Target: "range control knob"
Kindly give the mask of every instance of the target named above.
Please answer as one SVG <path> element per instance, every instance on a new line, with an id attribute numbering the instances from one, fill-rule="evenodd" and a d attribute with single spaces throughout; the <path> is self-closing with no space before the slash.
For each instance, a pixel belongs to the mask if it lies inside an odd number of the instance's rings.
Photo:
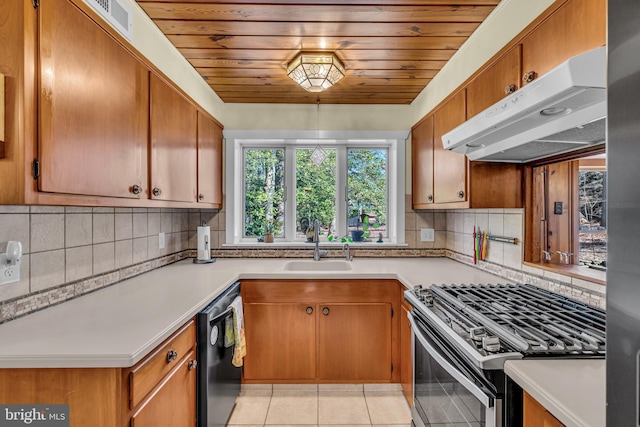
<path id="1" fill-rule="evenodd" d="M 484 350 L 488 352 L 494 353 L 499 352 L 501 347 L 500 344 L 499 338 L 496 336 L 486 336 L 482 338 L 482 345 Z"/>
<path id="2" fill-rule="evenodd" d="M 469 333 L 470 333 L 470 337 L 473 341 L 477 343 L 481 343 L 483 340 L 483 338 L 487 336 L 486 328 L 482 327 L 473 327 L 475 328 L 470 328 Z"/>

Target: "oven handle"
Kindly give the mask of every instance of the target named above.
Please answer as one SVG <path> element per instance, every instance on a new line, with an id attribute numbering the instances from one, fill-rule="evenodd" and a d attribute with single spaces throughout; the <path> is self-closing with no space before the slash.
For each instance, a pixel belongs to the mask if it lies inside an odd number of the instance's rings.
<path id="1" fill-rule="evenodd" d="M 486 407 L 493 407 L 493 400 L 461 372 L 444 358 L 427 340 L 419 327 L 414 320 L 414 315 L 409 311 L 407 315 L 410 321 L 412 329 L 416 338 L 420 341 L 420 343 L 435 360 L 439 364 L 453 377 L 459 382 L 481 402 Z"/>

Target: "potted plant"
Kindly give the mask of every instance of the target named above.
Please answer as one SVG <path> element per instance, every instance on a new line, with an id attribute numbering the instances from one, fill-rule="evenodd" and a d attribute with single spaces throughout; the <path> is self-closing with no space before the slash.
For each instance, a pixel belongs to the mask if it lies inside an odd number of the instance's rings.
<path id="1" fill-rule="evenodd" d="M 274 241 L 274 237 L 273 233 L 274 227 L 272 223 L 268 221 L 265 225 L 264 240 L 265 243 L 273 243 Z"/>

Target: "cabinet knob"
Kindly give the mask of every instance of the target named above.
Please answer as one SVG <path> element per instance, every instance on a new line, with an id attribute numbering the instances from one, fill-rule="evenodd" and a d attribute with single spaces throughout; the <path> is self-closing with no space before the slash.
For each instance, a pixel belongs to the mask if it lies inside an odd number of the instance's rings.
<path id="1" fill-rule="evenodd" d="M 511 85 L 506 86 L 504 90 L 506 96 L 507 95 L 514 93 L 517 89 L 517 87 L 515 84 L 511 84 Z"/>
<path id="2" fill-rule="evenodd" d="M 537 77 L 537 73 L 534 71 L 529 71 L 523 75 L 523 82 L 528 83 L 529 83 L 536 79 Z"/>
<path id="3" fill-rule="evenodd" d="M 306 308 L 306 313 L 309 314 L 309 315 L 313 313 L 313 308 L 309 306 L 309 307 Z"/>
<path id="4" fill-rule="evenodd" d="M 198 363 L 197 360 L 189 360 L 188 365 L 188 370 L 192 370 L 196 368 L 197 368 Z"/>
<path id="5" fill-rule="evenodd" d="M 166 359 L 167 363 L 169 363 L 177 359 L 178 355 L 177 351 L 171 349 L 167 352 Z"/>
<path id="6" fill-rule="evenodd" d="M 324 307 L 322 310 L 322 312 L 324 315 L 328 315 L 330 311 L 328 307 Z"/>
<path id="7" fill-rule="evenodd" d="M 432 195 L 428 195 L 427 199 L 428 199 L 429 202 L 432 202 L 433 201 L 433 197 Z"/>
<path id="8" fill-rule="evenodd" d="M 156 187 L 154 187 L 152 193 L 154 197 L 159 197 L 161 195 L 161 191 L 160 188 Z"/>
<path id="9" fill-rule="evenodd" d="M 198 198 L 200 201 L 204 200 L 205 197 L 204 194 L 200 193 L 198 196 Z"/>
<path id="10" fill-rule="evenodd" d="M 464 191 L 459 191 L 457 194 L 458 197 L 462 199 L 463 197 L 464 199 Z"/>
<path id="11" fill-rule="evenodd" d="M 142 188 L 141 186 L 136 184 L 132 186 L 130 191 L 135 195 L 141 194 L 142 190 Z"/>

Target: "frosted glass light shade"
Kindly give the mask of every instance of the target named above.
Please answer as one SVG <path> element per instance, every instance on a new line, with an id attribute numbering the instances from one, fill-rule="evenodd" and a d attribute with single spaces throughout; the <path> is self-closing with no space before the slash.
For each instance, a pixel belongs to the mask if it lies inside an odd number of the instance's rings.
<path id="1" fill-rule="evenodd" d="M 330 88 L 344 77 L 345 73 L 344 67 L 340 60 L 332 53 L 300 53 L 294 60 L 289 63 L 287 71 L 288 76 L 304 89 L 311 92 L 321 92 Z"/>

